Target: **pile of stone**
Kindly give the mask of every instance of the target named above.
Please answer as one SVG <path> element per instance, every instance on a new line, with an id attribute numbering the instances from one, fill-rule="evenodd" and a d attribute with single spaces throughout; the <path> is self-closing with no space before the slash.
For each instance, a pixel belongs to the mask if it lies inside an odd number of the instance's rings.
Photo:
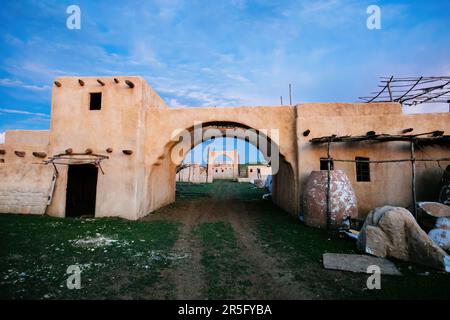
<path id="1" fill-rule="evenodd" d="M 450 258 L 444 250 L 428 236 L 426 232 L 420 227 L 411 213 L 407 210 L 400 207 L 385 206 L 372 210 L 369 214 L 359 235 L 357 241 L 358 248 L 367 253 L 379 257 L 390 257 L 423 265 L 450 272 Z"/>
<path id="2" fill-rule="evenodd" d="M 441 203 L 431 202 L 422 202 L 417 205 L 421 210 L 422 214 L 428 215 L 434 223 L 433 224 L 432 230 L 429 231 L 428 236 L 438 245 L 444 250 L 449 251 L 450 249 L 450 206 Z"/>

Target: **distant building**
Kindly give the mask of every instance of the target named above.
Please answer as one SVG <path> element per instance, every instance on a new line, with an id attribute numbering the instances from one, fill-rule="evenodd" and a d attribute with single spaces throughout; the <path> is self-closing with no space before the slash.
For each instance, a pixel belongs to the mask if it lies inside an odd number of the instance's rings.
<path id="1" fill-rule="evenodd" d="M 176 179 L 177 182 L 206 183 L 206 182 L 210 183 L 216 180 L 233 180 L 241 182 L 249 182 L 253 183 L 256 180 L 260 180 L 264 183 L 267 177 L 272 174 L 271 167 L 263 164 L 239 164 L 239 155 L 236 149 L 232 151 L 209 151 L 208 156 L 208 162 L 206 165 L 194 164 L 186 164 L 177 172 Z"/>

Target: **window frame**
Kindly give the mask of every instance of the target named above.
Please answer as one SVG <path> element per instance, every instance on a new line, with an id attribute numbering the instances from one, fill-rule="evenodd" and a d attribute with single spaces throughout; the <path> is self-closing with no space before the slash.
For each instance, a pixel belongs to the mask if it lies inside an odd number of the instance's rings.
<path id="1" fill-rule="evenodd" d="M 370 158 L 357 156 L 356 158 L 355 156 L 355 165 L 356 181 L 359 182 L 371 182 L 371 176 L 370 163 L 365 161 L 370 161 Z"/>
<path id="2" fill-rule="evenodd" d="M 100 111 L 102 108 L 102 92 L 90 92 L 89 95 L 89 110 L 92 111 Z M 96 102 L 99 104 L 94 106 L 93 105 L 93 97 L 96 97 Z"/>
<path id="3" fill-rule="evenodd" d="M 328 158 L 321 157 L 320 160 L 320 171 L 327 171 L 328 169 Z M 334 161 L 335 160 L 331 159 L 330 166 L 330 171 L 334 171 Z"/>

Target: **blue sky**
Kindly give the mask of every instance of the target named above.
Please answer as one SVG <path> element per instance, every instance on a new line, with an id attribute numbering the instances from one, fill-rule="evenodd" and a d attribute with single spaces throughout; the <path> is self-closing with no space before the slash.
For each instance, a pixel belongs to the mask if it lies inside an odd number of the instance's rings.
<path id="1" fill-rule="evenodd" d="M 401 1 L 327 0 L 293 1 L 253 0 L 207 1 L 203 0 L 109 1 L 75 1 L 16 0 L 2 2 L 0 13 L 0 133 L 12 129 L 49 129 L 52 79 L 59 76 L 122 75 L 142 75 L 170 106 L 192 106 L 278 105 L 280 95 L 288 102 L 288 84 L 293 83 L 293 102 L 330 101 L 356 101 L 359 96 L 366 95 L 376 88 L 379 76 L 450 75 L 450 1 Z M 367 7 L 372 4 L 380 5 L 382 12 L 382 30 L 368 30 L 366 26 Z M 66 7 L 75 3 L 81 7 L 81 30 L 69 30 L 66 26 Z"/>

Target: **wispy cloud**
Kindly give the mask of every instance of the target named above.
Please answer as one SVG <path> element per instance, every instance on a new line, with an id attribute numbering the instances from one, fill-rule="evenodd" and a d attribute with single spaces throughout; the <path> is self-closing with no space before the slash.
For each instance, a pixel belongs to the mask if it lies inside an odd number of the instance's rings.
<path id="1" fill-rule="evenodd" d="M 39 117 L 44 118 L 49 118 L 50 116 L 49 114 L 32 112 L 22 110 L 12 109 L 8 109 L 0 108 L 0 114 L 2 113 L 13 114 L 22 115 Z"/>
<path id="2" fill-rule="evenodd" d="M 25 82 L 15 79 L 3 78 L 1 79 L 0 80 L 0 86 L 9 87 L 22 88 L 27 90 L 36 91 L 48 91 L 52 88 L 48 85 L 36 85 L 24 83 Z"/>

